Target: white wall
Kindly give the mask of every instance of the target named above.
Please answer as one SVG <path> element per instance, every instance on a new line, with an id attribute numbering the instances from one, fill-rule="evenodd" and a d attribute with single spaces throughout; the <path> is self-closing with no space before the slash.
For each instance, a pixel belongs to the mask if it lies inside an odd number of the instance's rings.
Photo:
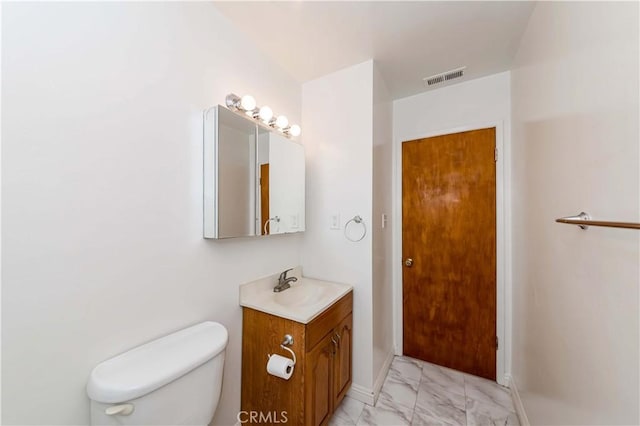
<path id="1" fill-rule="evenodd" d="M 394 121 L 394 138 L 398 144 L 403 140 L 416 139 L 428 134 L 468 126 L 478 125 L 482 126 L 494 121 L 500 120 L 505 122 L 505 126 L 509 124 L 510 112 L 510 72 L 504 72 L 438 89 L 426 91 L 420 94 L 400 99 L 394 101 L 393 117 Z"/>
<path id="2" fill-rule="evenodd" d="M 209 4 L 202 3 L 4 3 L 2 17 L 2 217 L 2 300 L 3 424 L 88 424 L 89 404 L 84 387 L 91 369 L 100 361 L 156 337 L 203 320 L 217 320 L 230 331 L 223 392 L 215 424 L 233 424 L 240 403 L 241 311 L 238 305 L 238 285 L 298 264 L 301 237 L 293 235 L 217 242 L 202 239 L 202 110 L 223 100 L 227 92 L 250 93 L 296 123 L 300 117 L 301 86 L 261 54 Z M 360 258 L 343 260 L 360 265 Z"/>
<path id="3" fill-rule="evenodd" d="M 556 218 L 585 211 L 601 220 L 640 221 L 638 90 L 638 3 L 590 2 L 539 2 L 534 11 L 521 43 L 512 75 L 513 114 L 513 239 L 514 321 L 513 374 L 531 424 L 639 424 L 638 316 L 640 236 L 637 231 L 593 227 L 584 232 L 575 226 L 553 223 Z"/>
<path id="4" fill-rule="evenodd" d="M 395 321 L 396 348 L 399 354 L 402 350 L 402 266 L 400 261 L 402 257 L 401 231 L 401 177 L 402 173 L 401 154 L 401 142 L 439 134 L 452 133 L 478 128 L 497 126 L 496 143 L 501 150 L 497 168 L 497 266 L 498 275 L 497 280 L 498 299 L 497 312 L 497 331 L 502 343 L 497 355 L 498 361 L 498 382 L 505 384 L 510 370 L 510 277 L 509 193 L 510 119 L 510 72 L 505 72 L 430 91 L 394 101 L 393 109 L 394 157 L 395 170 L 394 179 L 394 219 L 393 223 L 394 239 L 393 260 L 396 310 Z"/>
<path id="5" fill-rule="evenodd" d="M 368 61 L 303 84 L 302 89 L 302 125 L 307 160 L 306 197 L 307 227 L 303 242 L 302 259 L 303 273 L 307 276 L 352 284 L 354 288 L 353 361 L 353 380 L 354 388 L 372 389 L 372 239 L 370 231 L 362 241 L 356 243 L 348 241 L 343 234 L 344 223 L 355 215 L 361 215 L 370 230 L 372 222 L 372 213 L 373 61 Z M 330 218 L 331 214 L 340 214 L 341 230 L 330 230 Z"/>
<path id="6" fill-rule="evenodd" d="M 370 226 L 373 240 L 373 274 L 372 278 L 373 314 L 373 373 L 374 385 L 381 385 L 386 373 L 385 362 L 393 352 L 393 317 L 392 254 L 392 185 L 393 167 L 392 102 L 386 84 L 374 62 L 373 87 L 373 204 L 372 222 Z M 382 228 L 382 217 L 383 213 L 387 218 L 386 226 Z"/>

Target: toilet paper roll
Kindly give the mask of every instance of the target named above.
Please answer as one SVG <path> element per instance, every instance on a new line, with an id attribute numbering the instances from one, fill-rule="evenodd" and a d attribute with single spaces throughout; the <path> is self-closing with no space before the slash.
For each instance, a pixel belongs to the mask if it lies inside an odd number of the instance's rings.
<path id="1" fill-rule="evenodd" d="M 267 364 L 267 372 L 272 375 L 288 380 L 292 376 L 294 368 L 294 363 L 292 359 L 275 354 L 271 355 Z"/>

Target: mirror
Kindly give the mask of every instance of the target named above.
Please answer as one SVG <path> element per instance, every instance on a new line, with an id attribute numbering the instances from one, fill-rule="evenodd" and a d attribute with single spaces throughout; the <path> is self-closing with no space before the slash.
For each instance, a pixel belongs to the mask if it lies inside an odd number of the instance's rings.
<path id="1" fill-rule="evenodd" d="M 217 239 L 301 232 L 305 231 L 305 167 L 303 146 L 289 139 L 276 130 L 265 127 L 248 118 L 219 105 L 205 111 L 204 120 L 204 237 Z"/>
<path id="2" fill-rule="evenodd" d="M 260 128 L 258 132 L 258 174 L 259 180 L 257 201 L 259 205 L 257 212 L 258 221 L 261 235 L 299 232 L 304 231 L 305 215 L 304 209 L 305 185 L 304 150 L 302 146 L 288 139 L 277 132 Z"/>

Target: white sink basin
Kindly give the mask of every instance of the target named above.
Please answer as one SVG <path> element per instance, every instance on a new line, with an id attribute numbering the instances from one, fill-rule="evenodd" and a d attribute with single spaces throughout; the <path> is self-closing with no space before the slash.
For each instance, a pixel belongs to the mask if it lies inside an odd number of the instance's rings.
<path id="1" fill-rule="evenodd" d="M 302 307 L 312 305 L 322 301 L 323 297 L 327 295 L 326 287 L 307 283 L 305 284 L 302 283 L 297 285 L 293 284 L 290 288 L 279 293 L 274 293 L 274 301 L 278 304 L 287 307 L 292 307 L 297 306 Z"/>
<path id="2" fill-rule="evenodd" d="M 277 283 L 277 275 L 268 277 L 242 285 L 240 289 L 240 305 L 274 315 L 306 324 L 329 307 L 336 301 L 352 290 L 353 286 L 337 283 L 318 280 L 299 276 L 299 270 L 289 275 L 298 277 L 298 281 L 291 284 L 290 288 L 278 293 L 274 292 L 273 289 Z"/>

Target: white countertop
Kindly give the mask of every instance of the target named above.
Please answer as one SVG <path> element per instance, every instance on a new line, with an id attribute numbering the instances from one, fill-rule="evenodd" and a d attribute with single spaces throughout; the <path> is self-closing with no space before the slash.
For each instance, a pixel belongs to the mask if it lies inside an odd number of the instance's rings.
<path id="1" fill-rule="evenodd" d="M 294 276 L 298 278 L 297 282 L 291 283 L 291 288 L 278 293 L 272 291 L 278 280 L 278 274 L 247 283 L 240 286 L 240 305 L 301 323 L 307 324 L 338 300 L 352 290 L 354 286 L 338 283 L 319 280 L 301 276 L 299 268 L 295 268 L 288 276 Z"/>

